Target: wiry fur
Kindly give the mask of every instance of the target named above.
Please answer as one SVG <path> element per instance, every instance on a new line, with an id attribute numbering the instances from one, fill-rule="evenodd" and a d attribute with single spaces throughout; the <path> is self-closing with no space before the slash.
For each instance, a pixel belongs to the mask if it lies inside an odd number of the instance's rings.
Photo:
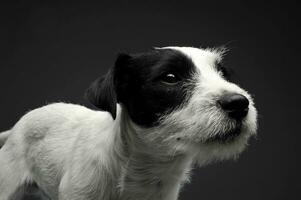
<path id="1" fill-rule="evenodd" d="M 7 200 L 15 191 L 17 187 L 27 182 L 36 182 L 41 189 L 53 200 L 158 200 L 176 200 L 182 185 L 189 180 L 189 172 L 195 163 L 202 165 L 215 160 L 221 160 L 235 157 L 244 150 L 250 136 L 256 133 L 256 111 L 252 99 L 248 93 L 236 85 L 225 80 L 213 66 L 222 56 L 218 50 L 205 50 L 192 48 L 166 47 L 181 52 L 191 59 L 198 69 L 193 75 L 190 84 L 196 84 L 183 103 L 177 108 L 161 116 L 159 125 L 147 128 L 139 126 L 132 121 L 122 103 L 117 106 L 117 113 L 115 121 L 107 112 L 94 111 L 78 105 L 62 103 L 51 104 L 29 112 L 9 131 L 0 136 L 3 142 L 10 135 L 0 152 L 0 200 Z M 242 120 L 241 134 L 229 142 L 220 143 L 212 140 L 216 135 L 221 135 L 236 126 L 236 121 L 227 117 L 216 104 L 216 99 L 226 92 L 234 92 L 245 95 L 250 102 L 248 115 Z"/>

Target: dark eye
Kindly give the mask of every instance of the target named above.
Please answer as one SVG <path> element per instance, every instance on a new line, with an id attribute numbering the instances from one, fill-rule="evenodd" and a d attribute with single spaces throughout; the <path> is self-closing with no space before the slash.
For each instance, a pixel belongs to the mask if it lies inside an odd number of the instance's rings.
<path id="1" fill-rule="evenodd" d="M 217 69 L 226 80 L 229 80 L 230 78 L 230 74 L 231 76 L 230 70 L 222 65 L 221 63 L 217 63 L 216 66 Z"/>
<path id="2" fill-rule="evenodd" d="M 165 84 L 172 85 L 174 85 L 178 83 L 179 79 L 175 74 L 171 73 L 166 73 L 168 74 L 165 74 L 161 77 L 160 81 Z"/>
<path id="3" fill-rule="evenodd" d="M 222 67 L 221 66 L 220 71 L 225 78 L 227 78 L 229 76 L 229 72 L 228 71 L 225 67 Z"/>

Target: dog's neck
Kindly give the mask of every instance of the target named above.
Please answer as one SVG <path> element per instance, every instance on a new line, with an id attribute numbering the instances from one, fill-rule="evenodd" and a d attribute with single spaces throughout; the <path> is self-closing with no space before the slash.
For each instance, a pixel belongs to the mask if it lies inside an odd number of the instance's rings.
<path id="1" fill-rule="evenodd" d="M 119 179 L 120 199 L 125 200 L 129 199 L 134 200 L 142 199 L 149 200 L 176 200 L 181 186 L 184 182 L 188 180 L 190 170 L 192 163 L 192 157 L 187 154 L 175 152 L 171 155 L 171 151 L 154 143 L 148 143 L 141 139 L 141 136 L 146 134 L 147 130 L 135 127 L 135 126 L 131 121 L 126 112 L 121 112 L 115 123 L 119 123 L 120 130 L 118 131 L 119 137 L 119 142 L 123 148 L 117 151 L 118 160 L 121 160 L 121 171 Z"/>

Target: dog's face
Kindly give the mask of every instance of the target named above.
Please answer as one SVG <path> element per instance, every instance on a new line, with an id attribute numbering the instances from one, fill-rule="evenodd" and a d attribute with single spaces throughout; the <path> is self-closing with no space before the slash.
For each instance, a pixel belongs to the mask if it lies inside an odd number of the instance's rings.
<path id="1" fill-rule="evenodd" d="M 184 47 L 167 47 L 165 48 L 158 48 L 146 53 L 131 55 L 122 54 L 118 58 L 114 68 L 110 70 L 106 76 L 97 80 L 86 93 L 91 102 L 98 107 L 111 113 L 114 119 L 116 115 L 116 103 L 120 103 L 136 125 L 147 130 L 151 134 L 144 137 L 178 146 L 185 145 L 199 146 L 203 148 L 220 147 L 226 147 L 234 150 L 231 155 L 241 151 L 247 142 L 250 135 L 255 134 L 257 113 L 252 99 L 248 93 L 235 84 L 228 81 L 228 70 L 222 66 L 222 57 L 225 50 L 203 49 Z"/>

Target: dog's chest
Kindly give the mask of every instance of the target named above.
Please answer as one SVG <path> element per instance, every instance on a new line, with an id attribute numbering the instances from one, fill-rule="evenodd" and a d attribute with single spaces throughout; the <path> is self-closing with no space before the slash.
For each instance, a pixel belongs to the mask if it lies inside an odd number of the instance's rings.
<path id="1" fill-rule="evenodd" d="M 173 161 L 169 163 L 165 163 L 161 165 L 154 165 L 150 167 L 144 166 L 134 166 L 130 164 L 127 166 L 127 170 L 122 170 L 122 177 L 120 181 L 120 185 L 122 190 L 121 195 L 123 200 L 129 200 L 127 199 L 136 200 L 140 199 L 151 200 L 176 200 L 178 196 L 179 190 L 182 184 L 188 181 L 191 162 L 187 158 L 183 159 Z"/>

